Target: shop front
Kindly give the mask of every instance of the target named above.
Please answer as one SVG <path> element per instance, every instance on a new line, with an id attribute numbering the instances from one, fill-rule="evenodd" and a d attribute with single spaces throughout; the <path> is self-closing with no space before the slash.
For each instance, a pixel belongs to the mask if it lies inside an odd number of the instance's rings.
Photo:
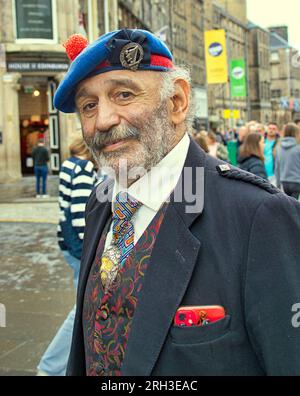
<path id="1" fill-rule="evenodd" d="M 32 151 L 36 146 L 39 139 L 43 139 L 50 154 L 50 161 L 49 166 L 50 174 L 58 174 L 61 162 L 60 125 L 58 112 L 53 106 L 53 98 L 58 82 L 56 76 L 59 73 L 65 72 L 69 66 L 67 62 L 33 60 L 26 61 L 8 59 L 7 64 L 7 71 L 6 78 L 10 76 L 18 76 L 16 93 L 18 104 L 18 110 L 13 113 L 18 130 L 18 139 L 14 141 L 14 145 L 19 146 L 19 158 L 14 157 L 16 167 L 20 168 L 22 176 L 34 175 L 34 171 L 32 155 Z M 16 131 L 13 132 L 16 138 Z"/>

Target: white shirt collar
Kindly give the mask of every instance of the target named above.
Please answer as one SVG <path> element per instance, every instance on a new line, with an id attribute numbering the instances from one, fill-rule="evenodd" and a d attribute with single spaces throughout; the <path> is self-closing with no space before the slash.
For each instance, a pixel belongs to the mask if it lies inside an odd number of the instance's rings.
<path id="1" fill-rule="evenodd" d="M 189 135 L 186 133 L 179 143 L 154 167 L 146 174 L 134 183 L 127 189 L 125 189 L 119 185 L 117 181 L 115 181 L 113 192 L 112 211 L 113 209 L 116 196 L 120 191 L 128 192 L 129 195 L 154 211 L 157 212 L 163 204 L 169 197 L 176 186 L 181 175 L 188 151 L 190 143 Z"/>

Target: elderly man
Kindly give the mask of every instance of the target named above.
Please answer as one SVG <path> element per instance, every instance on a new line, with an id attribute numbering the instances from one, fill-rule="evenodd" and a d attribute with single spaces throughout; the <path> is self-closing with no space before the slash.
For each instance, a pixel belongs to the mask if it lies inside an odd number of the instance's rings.
<path id="1" fill-rule="evenodd" d="M 105 167 L 110 177 L 93 192 L 86 208 L 86 225 L 72 347 L 68 369 L 68 375 L 108 376 L 115 375 L 245 375 L 300 374 L 300 333 L 297 308 L 300 301 L 300 274 L 299 257 L 300 205 L 262 179 L 231 167 L 205 154 L 189 136 L 190 83 L 187 72 L 175 67 L 171 53 L 166 46 L 150 33 L 142 30 L 123 30 L 109 33 L 89 46 L 76 35 L 65 46 L 73 62 L 55 97 L 55 106 L 66 113 L 77 111 L 81 120 L 84 137 L 101 168 Z M 111 190 L 110 176 L 114 182 Z"/>

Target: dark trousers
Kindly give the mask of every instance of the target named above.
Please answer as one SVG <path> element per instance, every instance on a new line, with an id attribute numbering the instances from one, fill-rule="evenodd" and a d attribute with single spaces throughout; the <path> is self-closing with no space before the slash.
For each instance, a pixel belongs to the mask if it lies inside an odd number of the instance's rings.
<path id="1" fill-rule="evenodd" d="M 45 166 L 35 166 L 34 169 L 35 174 L 36 178 L 36 191 L 37 195 L 40 195 L 40 182 L 42 178 L 42 194 L 45 195 L 46 195 L 47 185 L 46 186 L 47 181 L 48 169 L 47 165 L 43 165 Z"/>
<path id="2" fill-rule="evenodd" d="M 298 199 L 300 194 L 300 183 L 294 183 L 286 182 L 282 182 L 283 189 L 285 193 L 289 196 L 294 197 L 292 198 Z"/>

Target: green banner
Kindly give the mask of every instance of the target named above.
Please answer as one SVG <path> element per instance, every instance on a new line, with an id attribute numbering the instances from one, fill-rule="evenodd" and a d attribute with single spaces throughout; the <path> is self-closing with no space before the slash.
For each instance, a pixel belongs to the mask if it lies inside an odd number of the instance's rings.
<path id="1" fill-rule="evenodd" d="M 231 96 L 234 98 L 245 98 L 247 95 L 246 69 L 245 59 L 233 59 L 230 63 L 230 72 L 231 92 Z"/>

